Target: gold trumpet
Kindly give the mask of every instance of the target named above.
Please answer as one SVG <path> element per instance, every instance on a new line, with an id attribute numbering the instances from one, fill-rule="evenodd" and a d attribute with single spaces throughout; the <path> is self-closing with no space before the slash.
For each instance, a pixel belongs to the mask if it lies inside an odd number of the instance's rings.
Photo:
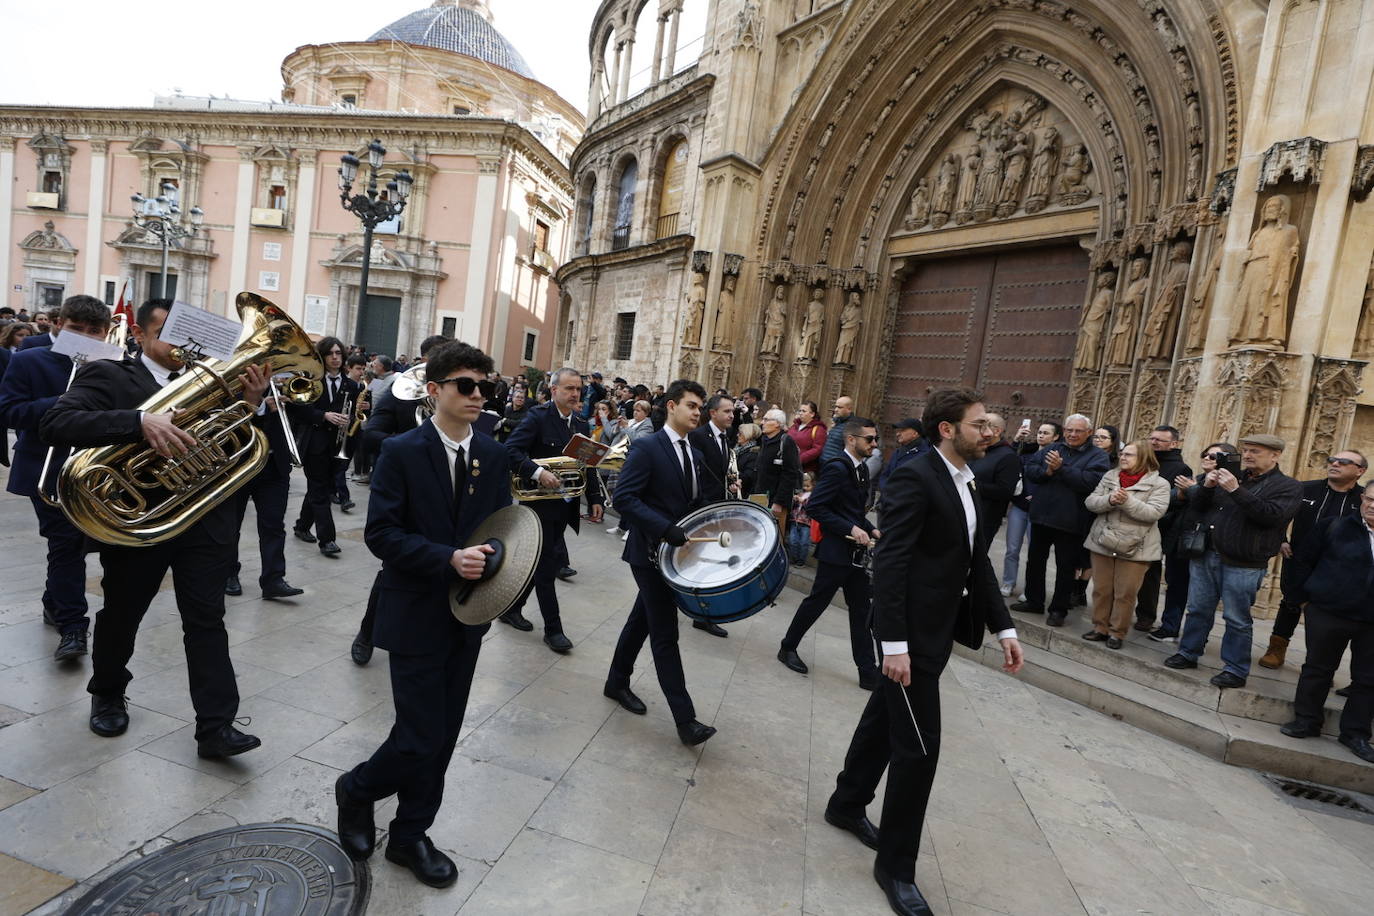
<path id="1" fill-rule="evenodd" d="M 178 410 L 186 419 L 177 423 L 198 441 L 187 453 L 172 457 L 159 456 L 146 442 L 83 449 L 70 457 L 62 467 L 57 484 L 64 513 L 77 528 L 101 543 L 135 547 L 161 543 L 177 536 L 251 480 L 268 460 L 269 448 L 265 434 L 253 425 L 254 409 L 241 399 L 245 371 L 249 365 L 265 365 L 267 376 L 288 372 L 294 374 L 284 387 L 284 395 L 300 403 L 310 403 L 321 395 L 324 368 L 309 337 L 280 307 L 254 294 L 242 291 L 235 302 L 244 326 L 230 362 L 196 358 L 185 348 L 180 354 L 187 368 L 181 376 L 142 403 L 138 409 L 156 413 Z"/>
<path id="2" fill-rule="evenodd" d="M 512 473 L 511 492 L 513 498 L 524 501 L 579 498 L 585 493 L 588 470 L 618 471 L 624 465 L 630 443 L 626 440 L 612 447 L 596 465 L 590 466 L 574 457 L 561 455 L 531 460 L 542 469 L 549 471 L 559 478 L 559 486 L 552 488 L 545 488 L 535 484 L 527 487 L 518 473 Z"/>

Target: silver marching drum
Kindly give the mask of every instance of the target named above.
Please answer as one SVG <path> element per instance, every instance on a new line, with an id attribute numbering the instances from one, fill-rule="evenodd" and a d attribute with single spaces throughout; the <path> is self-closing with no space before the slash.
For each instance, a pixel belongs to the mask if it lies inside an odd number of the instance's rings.
<path id="1" fill-rule="evenodd" d="M 786 583 L 788 568 L 776 521 L 768 510 L 750 501 L 733 500 L 708 505 L 685 516 L 677 524 L 685 531 L 690 541 L 677 549 L 665 543 L 659 547 L 656 557 L 661 575 L 672 590 L 678 606 L 691 619 L 719 624 L 745 619 L 773 603 Z"/>

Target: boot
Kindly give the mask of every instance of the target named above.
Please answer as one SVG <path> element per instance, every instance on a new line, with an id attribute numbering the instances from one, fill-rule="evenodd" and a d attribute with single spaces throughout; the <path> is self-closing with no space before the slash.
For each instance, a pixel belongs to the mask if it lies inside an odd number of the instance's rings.
<path id="1" fill-rule="evenodd" d="M 1266 668 L 1275 669 L 1283 666 L 1290 639 L 1271 634 L 1268 650 L 1258 661 L 1259 665 Z"/>

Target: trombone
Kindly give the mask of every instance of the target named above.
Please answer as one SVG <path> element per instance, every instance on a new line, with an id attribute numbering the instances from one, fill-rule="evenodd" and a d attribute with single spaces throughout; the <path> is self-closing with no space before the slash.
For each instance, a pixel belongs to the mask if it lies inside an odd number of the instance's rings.
<path id="1" fill-rule="evenodd" d="M 269 378 L 269 393 L 272 399 L 287 445 L 290 463 L 296 468 L 303 467 L 303 462 L 299 453 L 295 435 L 285 411 L 281 396 L 276 384 L 275 378 Z"/>

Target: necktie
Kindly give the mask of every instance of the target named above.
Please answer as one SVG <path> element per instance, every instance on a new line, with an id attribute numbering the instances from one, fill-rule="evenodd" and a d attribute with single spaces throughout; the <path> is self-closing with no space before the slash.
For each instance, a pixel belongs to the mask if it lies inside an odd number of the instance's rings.
<path id="1" fill-rule="evenodd" d="M 679 438 L 678 443 L 682 453 L 683 469 L 684 480 L 689 494 L 694 500 L 696 497 L 696 485 L 695 478 L 686 440 Z"/>
<path id="2" fill-rule="evenodd" d="M 178 378 L 181 374 L 179 370 L 173 370 L 168 375 L 168 381 L 170 382 Z"/>
<path id="3" fill-rule="evenodd" d="M 722 467 L 726 468 L 728 473 L 729 463 L 729 456 L 730 454 L 725 433 L 720 433 L 719 438 L 720 446 L 722 454 Z"/>
<path id="4" fill-rule="evenodd" d="M 866 463 L 860 463 L 856 468 L 860 488 L 866 493 L 869 486 L 869 473 Z"/>
<path id="5" fill-rule="evenodd" d="M 337 399 L 338 393 L 338 380 L 335 378 L 329 378 L 330 400 L 331 408 Z"/>
<path id="6" fill-rule="evenodd" d="M 465 490 L 467 474 L 467 466 L 464 448 L 460 446 L 457 450 L 454 472 L 454 488 L 453 511 L 455 518 L 459 516 Z"/>

